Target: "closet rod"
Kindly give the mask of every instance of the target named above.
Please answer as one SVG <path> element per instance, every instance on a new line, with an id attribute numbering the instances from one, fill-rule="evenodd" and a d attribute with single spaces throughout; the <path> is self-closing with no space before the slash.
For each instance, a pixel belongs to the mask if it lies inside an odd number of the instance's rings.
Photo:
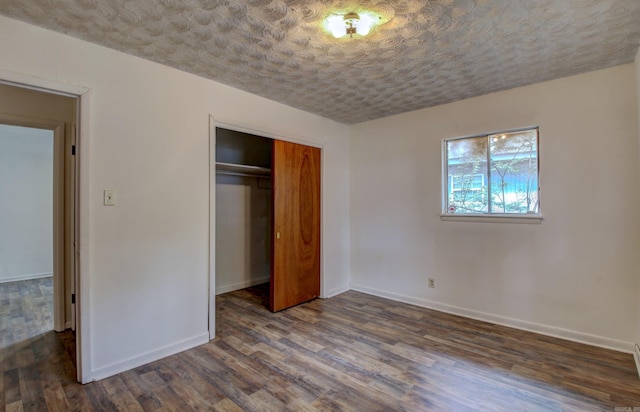
<path id="1" fill-rule="evenodd" d="M 263 167 L 246 165 L 226 163 L 222 162 L 216 162 L 216 173 L 218 174 L 238 176 L 253 177 L 267 177 L 271 175 L 271 169 Z"/>

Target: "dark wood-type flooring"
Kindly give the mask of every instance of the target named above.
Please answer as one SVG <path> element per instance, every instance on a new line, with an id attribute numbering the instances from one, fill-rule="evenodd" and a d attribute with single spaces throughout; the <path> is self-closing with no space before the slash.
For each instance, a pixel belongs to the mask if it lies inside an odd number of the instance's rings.
<path id="1" fill-rule="evenodd" d="M 352 291 L 327 300 L 317 300 L 274 314 L 265 308 L 266 288 L 257 287 L 217 296 L 217 339 L 204 345 L 112 377 L 86 385 L 76 384 L 68 334 L 47 333 L 1 349 L 0 404 L 7 410 L 76 410 L 187 411 L 191 410 L 250 411 L 327 411 L 348 410 L 359 411 L 394 410 L 417 411 L 593 411 L 640 407 L 640 381 L 631 355 L 580 344 L 445 314 Z M 7 299 L 1 294 L 3 309 Z"/>

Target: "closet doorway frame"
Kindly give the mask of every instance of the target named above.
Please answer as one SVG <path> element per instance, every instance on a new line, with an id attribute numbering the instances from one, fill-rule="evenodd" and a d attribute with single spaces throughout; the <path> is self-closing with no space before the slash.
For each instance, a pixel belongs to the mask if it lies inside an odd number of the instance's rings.
<path id="1" fill-rule="evenodd" d="M 324 298 L 324 244 L 325 239 L 324 232 L 324 192 L 325 158 L 324 154 L 325 144 L 309 141 L 302 138 L 292 138 L 290 133 L 275 131 L 231 119 L 225 119 L 220 116 L 216 116 L 209 114 L 209 121 L 209 248 L 209 292 L 208 315 L 209 339 L 213 340 L 216 336 L 216 313 L 215 309 L 216 301 L 216 275 L 215 271 L 216 263 L 216 172 L 216 128 L 221 128 L 265 138 L 300 144 L 321 149 L 321 154 L 320 221 L 320 298 Z"/>
<path id="2" fill-rule="evenodd" d="M 76 307 L 75 319 L 76 323 L 76 380 L 81 383 L 88 383 L 92 381 L 90 318 L 90 278 L 89 274 L 90 262 L 89 256 L 90 246 L 89 227 L 90 219 L 89 210 L 90 192 L 89 181 L 90 109 L 91 89 L 86 87 L 0 69 L 0 82 L 9 85 L 49 93 L 70 96 L 78 99 L 77 111 L 76 152 L 76 171 L 75 175 L 76 183 L 75 219 L 76 247 L 74 259 L 76 268 L 76 287 L 75 291 Z"/>

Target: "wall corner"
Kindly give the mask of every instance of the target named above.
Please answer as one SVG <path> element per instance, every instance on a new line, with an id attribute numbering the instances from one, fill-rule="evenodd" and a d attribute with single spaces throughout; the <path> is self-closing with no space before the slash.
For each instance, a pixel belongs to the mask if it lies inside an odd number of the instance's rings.
<path id="1" fill-rule="evenodd" d="M 638 183 L 640 186 L 640 48 L 639 48 L 635 57 L 636 91 L 636 102 L 638 114 L 637 113 L 638 136 L 639 145 L 638 152 Z M 640 298 L 638 298 L 637 322 L 636 341 L 634 348 L 634 357 L 639 376 L 640 376 L 640 302 Z M 638 262 L 637 271 L 637 278 L 638 292 L 635 296 L 640 296 L 640 262 Z M 640 233 L 640 226 L 637 231 Z"/>
<path id="2" fill-rule="evenodd" d="M 640 378 L 640 344 L 636 343 L 635 343 L 634 347 L 634 351 L 633 354 L 637 370 L 639 378 Z"/>

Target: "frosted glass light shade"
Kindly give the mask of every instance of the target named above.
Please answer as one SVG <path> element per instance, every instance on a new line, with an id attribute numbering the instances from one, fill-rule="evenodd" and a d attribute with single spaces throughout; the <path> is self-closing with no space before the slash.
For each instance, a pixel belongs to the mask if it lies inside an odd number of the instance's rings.
<path id="1" fill-rule="evenodd" d="M 339 38 L 345 36 L 347 33 L 347 28 L 344 21 L 343 16 L 337 15 L 330 15 L 325 21 L 325 27 L 331 32 L 334 37 Z"/>
<path id="2" fill-rule="evenodd" d="M 350 13 L 343 15 L 334 14 L 327 17 L 324 21 L 324 28 L 328 31 L 336 38 L 340 38 L 350 34 L 357 34 L 361 36 L 365 36 L 369 34 L 379 19 L 374 14 L 367 12 L 358 14 L 354 13 Z"/>
<path id="3" fill-rule="evenodd" d="M 367 13 L 360 15 L 360 19 L 355 22 L 356 33 L 360 35 L 365 36 L 369 34 L 375 23 L 373 16 Z"/>

